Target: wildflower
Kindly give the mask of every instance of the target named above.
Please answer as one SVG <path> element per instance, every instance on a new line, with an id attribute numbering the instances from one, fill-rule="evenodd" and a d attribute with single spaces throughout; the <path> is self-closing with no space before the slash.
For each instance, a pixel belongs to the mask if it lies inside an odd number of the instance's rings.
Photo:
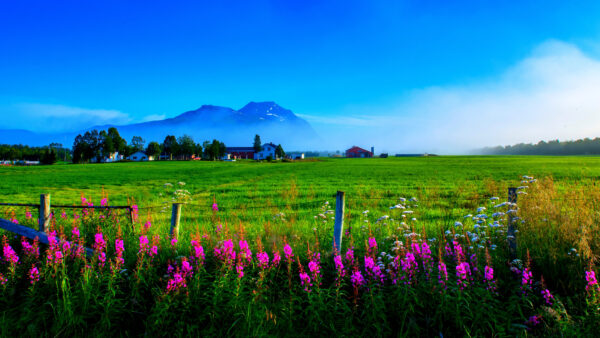
<path id="1" fill-rule="evenodd" d="M 32 267 L 29 271 L 29 277 L 31 285 L 35 285 L 35 283 L 39 281 L 39 271 L 37 267 L 36 266 L 32 266 Z"/>
<path id="2" fill-rule="evenodd" d="M 596 278 L 595 271 L 591 270 L 585 272 L 586 277 L 585 278 L 587 283 L 586 287 L 586 291 L 589 291 L 590 288 L 598 288 L 598 282 Z"/>
<path id="3" fill-rule="evenodd" d="M 278 251 L 273 251 L 273 254 L 272 267 L 277 267 L 279 264 L 281 260 L 281 257 Z"/>
<path id="4" fill-rule="evenodd" d="M 99 265 L 102 267 L 104 267 L 106 259 L 106 255 L 105 252 L 100 252 L 99 256 L 98 254 Z"/>
<path id="5" fill-rule="evenodd" d="M 345 253 L 345 258 L 348 263 L 349 267 L 350 266 L 354 265 L 354 252 L 353 248 L 348 248 L 346 254 Z"/>
<path id="6" fill-rule="evenodd" d="M 95 236 L 95 240 L 94 249 L 98 251 L 104 251 L 106 248 L 106 243 L 103 237 L 103 234 L 101 233 L 96 233 Z"/>
<path id="7" fill-rule="evenodd" d="M 80 236 L 80 232 L 78 228 L 76 227 L 75 226 L 72 230 L 73 239 L 78 239 Z"/>
<path id="8" fill-rule="evenodd" d="M 301 285 L 304 286 L 304 290 L 307 292 L 311 292 L 310 291 L 309 287 L 312 286 L 311 279 L 309 275 L 306 272 L 302 271 L 301 271 L 299 275 L 301 281 Z"/>
<path id="9" fill-rule="evenodd" d="M 171 246 L 174 247 L 176 246 L 178 241 L 177 238 L 172 238 L 171 241 Z"/>
<path id="10" fill-rule="evenodd" d="M 212 210 L 216 212 L 217 211 L 219 210 L 218 207 L 217 203 L 213 203 L 212 208 Z"/>
<path id="11" fill-rule="evenodd" d="M 168 280 L 167 285 L 167 292 L 176 292 L 183 288 L 187 287 L 186 281 L 180 273 L 175 273 L 172 278 Z"/>
<path id="12" fill-rule="evenodd" d="M 369 249 L 377 248 L 377 243 L 375 239 L 376 238 L 370 237 L 368 240 Z"/>
<path id="13" fill-rule="evenodd" d="M 4 260 L 14 266 L 19 263 L 19 258 L 18 256 L 11 246 L 5 241 L 3 245 L 3 250 Z"/>
<path id="14" fill-rule="evenodd" d="M 541 292 L 545 300 L 546 304 L 546 305 L 551 306 L 553 305 L 554 296 L 552 295 L 548 289 L 545 289 L 541 291 Z"/>
<path id="15" fill-rule="evenodd" d="M 461 290 L 467 285 L 467 279 L 471 274 L 470 265 L 466 262 L 460 262 L 456 267 L 457 284 Z"/>
<path id="16" fill-rule="evenodd" d="M 264 269 L 268 268 L 269 264 L 269 258 L 268 253 L 264 252 L 258 252 L 256 255 L 258 260 L 259 266 L 263 269 Z"/>
<path id="17" fill-rule="evenodd" d="M 28 220 L 32 219 L 32 215 L 30 211 L 26 211 L 26 219 Z"/>
<path id="18" fill-rule="evenodd" d="M 181 271 L 183 272 L 183 276 L 184 278 L 191 277 L 193 274 L 193 269 L 190 263 L 184 258 L 182 262 Z"/>
<path id="19" fill-rule="evenodd" d="M 338 276 L 341 277 L 345 276 L 344 264 L 343 266 L 343 264 L 341 254 L 340 256 L 339 254 L 334 256 L 334 261 L 335 267 L 338 273 Z"/>
<path id="20" fill-rule="evenodd" d="M 150 229 L 152 225 L 151 221 L 149 220 L 147 220 L 144 225 L 144 228 L 146 231 Z"/>
<path id="21" fill-rule="evenodd" d="M 402 279 L 406 279 L 408 280 L 404 283 L 411 284 L 412 280 L 416 273 L 416 271 L 417 265 L 415 257 L 409 250 L 405 255 L 405 258 L 401 260 L 401 264 L 403 272 L 404 272 L 405 276 L 402 277 Z"/>
<path id="22" fill-rule="evenodd" d="M 314 253 L 312 260 L 308 263 L 308 267 L 310 272 L 312 276 L 312 279 L 320 285 L 321 278 L 320 273 L 321 273 L 320 268 L 320 253 L 316 253 L 315 255 Z"/>
<path id="23" fill-rule="evenodd" d="M 438 281 L 442 286 L 445 290 L 446 286 L 446 283 L 448 279 L 448 275 L 446 265 L 444 262 L 440 261 L 438 264 Z"/>
<path id="24" fill-rule="evenodd" d="M 360 286 L 366 285 L 365 284 L 365 280 L 360 271 L 361 270 L 354 270 L 351 275 L 350 279 L 353 286 L 356 291 Z"/>
<path id="25" fill-rule="evenodd" d="M 9 280 L 5 277 L 4 276 L 1 272 L 0 274 L 0 285 L 5 285 L 8 281 Z"/>
<path id="26" fill-rule="evenodd" d="M 194 253 L 193 260 L 196 264 L 200 264 L 200 265 L 204 262 L 205 256 L 204 250 L 203 248 L 198 241 L 192 239 L 191 244 L 192 245 L 194 250 L 193 253 Z"/>
<path id="27" fill-rule="evenodd" d="M 22 237 L 21 243 L 23 251 L 24 251 L 27 256 L 33 256 L 37 259 L 39 256 L 39 248 L 37 240 L 34 240 L 34 244 L 33 245 L 28 242 L 25 237 Z"/>
<path id="28" fill-rule="evenodd" d="M 365 270 L 366 271 L 368 276 L 373 280 L 378 281 L 382 284 L 384 283 L 384 275 L 379 265 L 375 264 L 373 258 L 369 256 L 365 256 L 364 258 Z"/>
<path id="29" fill-rule="evenodd" d="M 284 252 L 286 259 L 288 262 L 291 261 L 292 257 L 294 256 L 292 250 L 292 248 L 286 243 L 284 247 Z"/>
<path id="30" fill-rule="evenodd" d="M 540 322 L 541 316 L 536 315 L 532 315 L 534 316 L 529 317 L 528 321 L 525 324 L 532 327 L 536 326 L 541 323 Z"/>
<path id="31" fill-rule="evenodd" d="M 139 252 L 137 253 L 143 253 L 148 252 L 149 248 L 149 241 L 146 235 L 143 235 L 139 237 Z"/>
<path id="32" fill-rule="evenodd" d="M 63 255 L 61 251 L 56 251 L 54 255 L 55 261 L 56 264 L 60 264 L 62 263 Z"/>
<path id="33" fill-rule="evenodd" d="M 244 266 L 243 264 L 239 259 L 238 262 L 236 265 L 236 271 L 238 274 L 238 278 L 242 278 L 244 275 L 244 271 L 243 273 Z"/>
<path id="34" fill-rule="evenodd" d="M 230 239 L 224 240 L 222 246 L 214 248 L 214 253 L 215 257 L 219 259 L 225 263 L 228 266 L 232 265 L 235 260 L 236 256 L 236 252 L 233 249 L 233 241 Z"/>
<path id="35" fill-rule="evenodd" d="M 242 259 L 246 259 L 248 263 L 251 263 L 252 259 L 252 253 L 249 248 L 247 241 L 243 240 L 240 240 L 238 244 L 239 244 L 240 250 L 240 258 Z"/>
<path id="36" fill-rule="evenodd" d="M 523 270 L 522 275 L 522 285 L 523 293 L 525 293 L 525 287 L 530 288 L 532 283 L 532 273 L 528 267 L 527 267 Z"/>
<path id="37" fill-rule="evenodd" d="M 101 201 L 101 206 L 106 206 L 108 201 L 107 198 L 102 198 Z"/>
<path id="38" fill-rule="evenodd" d="M 115 269 L 119 269 L 123 266 L 124 262 L 123 256 L 124 248 L 124 241 L 121 239 L 116 239 L 115 242 L 115 247 L 116 255 L 115 262 L 116 260 L 116 265 Z"/>

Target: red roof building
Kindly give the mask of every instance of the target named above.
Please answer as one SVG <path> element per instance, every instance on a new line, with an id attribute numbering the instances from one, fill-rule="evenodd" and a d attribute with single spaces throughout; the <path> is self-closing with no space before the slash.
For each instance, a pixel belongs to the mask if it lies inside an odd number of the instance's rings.
<path id="1" fill-rule="evenodd" d="M 366 150 L 356 146 L 353 146 L 353 147 L 347 150 L 346 151 L 346 157 L 351 158 L 372 158 L 373 156 L 373 152 Z"/>

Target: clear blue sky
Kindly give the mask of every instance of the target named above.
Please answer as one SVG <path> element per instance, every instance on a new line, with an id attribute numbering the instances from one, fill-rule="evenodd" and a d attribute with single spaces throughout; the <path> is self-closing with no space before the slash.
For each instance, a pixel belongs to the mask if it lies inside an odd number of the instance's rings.
<path id="1" fill-rule="evenodd" d="M 3 1 L 0 5 L 0 98 L 1 114 L 7 115 L 14 104 L 34 104 L 118 111 L 135 122 L 151 116 L 174 116 L 207 103 L 239 108 L 249 101 L 274 101 L 298 113 L 314 117 L 335 118 L 349 112 L 350 107 L 384 106 L 393 102 L 400 102 L 416 90 L 435 87 L 459 86 L 500 76 L 526 58 L 544 41 L 555 40 L 574 46 L 587 55 L 598 56 L 600 49 L 600 2 L 596 1 L 470 1 L 308 1 L 205 1 L 194 2 L 156 1 Z"/>

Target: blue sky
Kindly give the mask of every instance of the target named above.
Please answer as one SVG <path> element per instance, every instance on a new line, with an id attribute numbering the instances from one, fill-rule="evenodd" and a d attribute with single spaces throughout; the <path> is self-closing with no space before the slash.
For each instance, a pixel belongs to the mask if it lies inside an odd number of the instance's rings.
<path id="1" fill-rule="evenodd" d="M 132 1 L 70 2 L 5 1 L 0 4 L 0 99 L 1 128 L 50 129 L 73 129 L 90 121 L 125 123 L 174 116 L 207 103 L 239 108 L 249 101 L 274 101 L 308 119 L 320 133 L 331 133 L 334 147 L 356 142 L 369 142 L 390 150 L 427 150 L 456 153 L 469 147 L 469 138 L 448 145 L 443 123 L 423 136 L 423 125 L 446 120 L 456 122 L 456 134 L 465 135 L 458 122 L 477 120 L 479 108 L 494 112 L 528 106 L 536 119 L 544 101 L 522 103 L 511 90 L 519 88 L 523 99 L 598 85 L 593 79 L 577 80 L 597 71 L 600 52 L 600 2 L 535 1 L 531 2 L 455 1 L 284 1 L 136 2 Z M 540 138 L 600 136 L 600 130 L 586 129 L 556 121 L 539 132 L 501 136 L 500 126 L 490 144 L 536 140 Z M 587 112 L 598 102 L 587 96 L 569 106 L 568 96 L 563 110 L 552 113 L 559 117 L 582 102 L 590 103 Z M 56 123 L 36 124 L 39 115 L 52 118 Z M 574 77 L 574 85 L 564 89 L 564 76 Z M 423 149 L 410 143 L 409 136 L 427 144 Z M 391 143 L 399 129 L 406 138 Z M 364 139 L 350 137 L 363 130 Z M 391 124 L 398 128 L 380 129 Z M 550 127 L 555 133 L 542 132 Z"/>

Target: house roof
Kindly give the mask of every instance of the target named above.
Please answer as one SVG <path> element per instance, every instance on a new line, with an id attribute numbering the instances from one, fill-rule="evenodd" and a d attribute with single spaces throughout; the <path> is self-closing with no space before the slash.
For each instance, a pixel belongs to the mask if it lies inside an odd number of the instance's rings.
<path id="1" fill-rule="evenodd" d="M 247 152 L 254 151 L 254 148 L 252 147 L 226 147 L 226 151 L 229 152 Z"/>
<path id="2" fill-rule="evenodd" d="M 273 148 L 277 148 L 277 145 L 274 144 L 270 142 L 268 143 L 263 144 L 263 147 L 269 145 L 273 147 Z"/>
<path id="3" fill-rule="evenodd" d="M 369 151 L 364 149 L 357 146 L 354 146 L 349 149 L 345 151 L 347 152 L 361 152 L 372 153 Z"/>
<path id="4" fill-rule="evenodd" d="M 130 155 L 130 156 L 140 153 L 138 154 L 142 154 L 147 156 L 148 155 L 144 152 L 142 151 L 138 151 Z"/>

